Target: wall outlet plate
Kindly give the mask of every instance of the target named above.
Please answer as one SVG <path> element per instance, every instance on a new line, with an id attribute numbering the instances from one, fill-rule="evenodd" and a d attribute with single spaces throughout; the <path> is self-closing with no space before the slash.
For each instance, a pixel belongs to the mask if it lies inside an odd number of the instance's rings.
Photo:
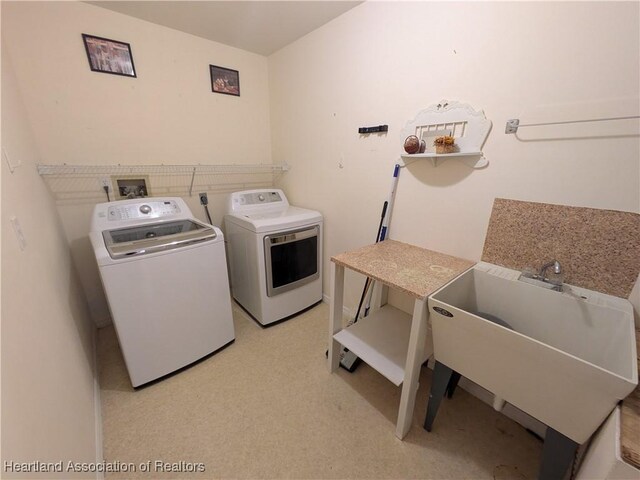
<path id="1" fill-rule="evenodd" d="M 110 177 L 102 177 L 99 179 L 100 185 L 104 190 L 104 186 L 108 188 L 108 192 L 111 193 L 113 190 L 112 182 Z"/>
<path id="2" fill-rule="evenodd" d="M 199 193 L 200 203 L 202 205 L 208 205 L 208 197 L 206 192 L 202 192 L 204 193 Z"/>

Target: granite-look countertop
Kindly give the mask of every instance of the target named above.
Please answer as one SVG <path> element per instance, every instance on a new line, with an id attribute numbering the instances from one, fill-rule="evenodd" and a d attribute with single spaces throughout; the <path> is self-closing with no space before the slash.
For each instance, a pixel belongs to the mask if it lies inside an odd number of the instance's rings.
<path id="1" fill-rule="evenodd" d="M 640 215 L 636 213 L 495 198 L 486 236 L 482 257 L 483 261 L 521 271 L 526 267 L 540 268 L 542 264 L 555 259 L 561 263 L 564 274 L 564 282 L 570 284 L 624 298 L 628 298 L 640 272 Z"/>
<path id="2" fill-rule="evenodd" d="M 336 255 L 330 258 L 334 263 L 366 275 L 388 286 L 403 292 L 415 298 L 423 300 L 444 285 L 474 265 L 475 262 L 429 250 L 401 242 L 388 240 Z"/>

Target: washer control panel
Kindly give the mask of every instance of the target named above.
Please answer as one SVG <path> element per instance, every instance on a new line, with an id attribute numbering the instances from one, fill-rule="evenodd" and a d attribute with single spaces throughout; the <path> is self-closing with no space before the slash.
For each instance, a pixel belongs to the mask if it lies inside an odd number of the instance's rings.
<path id="1" fill-rule="evenodd" d="M 175 215 L 181 212 L 180 208 L 175 201 L 148 201 L 143 203 L 109 206 L 107 212 L 107 217 L 109 221 L 117 221 L 150 218 L 156 218 Z"/>

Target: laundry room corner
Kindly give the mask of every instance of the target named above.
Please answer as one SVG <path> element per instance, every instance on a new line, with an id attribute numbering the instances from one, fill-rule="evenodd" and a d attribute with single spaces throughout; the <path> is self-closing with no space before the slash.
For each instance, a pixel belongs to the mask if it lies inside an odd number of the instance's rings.
<path id="1" fill-rule="evenodd" d="M 1 354 L 2 376 L 2 449 L 3 478 L 33 478 L 33 473 L 21 473 L 22 463 L 37 459 L 43 462 L 57 462 L 63 458 L 75 462 L 100 462 L 102 458 L 100 402 L 95 361 L 95 332 L 57 211 L 50 193 L 37 173 L 36 166 L 41 160 L 22 98 L 22 92 L 16 79 L 3 30 L 2 55 L 2 281 L 2 343 Z M 52 472 L 48 478 L 96 478 L 94 473 Z"/>
<path id="2" fill-rule="evenodd" d="M 92 478 L 114 480 L 173 478 L 513 479 L 566 480 L 636 478 L 640 471 L 638 356 L 640 349 L 640 1 L 521 2 L 517 1 L 177 1 L 34 1 L 0 0 L 1 67 L 0 182 L 1 211 L 0 478 Z"/>
<path id="3" fill-rule="evenodd" d="M 329 269 L 331 255 L 373 242 L 381 206 L 388 195 L 394 164 L 402 166 L 390 228 L 390 237 L 465 258 L 479 259 L 494 197 L 499 197 L 637 212 L 640 201 L 638 146 L 634 120 L 546 128 L 538 134 L 522 129 L 517 136 L 505 134 L 505 121 L 526 114 L 534 124 L 537 120 L 585 118 L 632 115 L 638 108 L 638 51 L 637 26 L 638 4 L 601 2 L 566 3 L 472 2 L 364 2 L 326 25 L 269 56 L 269 76 L 273 157 L 291 164 L 291 171 L 280 183 L 294 204 L 322 210 L 325 217 L 325 272 Z M 488 165 L 474 170 L 456 158 L 434 163 L 427 159 L 403 158 L 403 132 L 419 112 L 444 100 L 463 102 L 482 112 L 493 124 L 482 150 Z M 345 305 L 356 309 L 363 280 L 358 275 L 346 275 Z M 387 125 L 388 131 L 360 134 L 360 127 Z M 392 303 L 410 308 L 411 303 L 395 295 Z M 640 296 L 634 295 L 636 310 L 640 309 Z M 329 287 L 327 275 L 323 286 L 326 294 Z M 594 36 L 592 30 L 612 33 Z"/>
<path id="4" fill-rule="evenodd" d="M 136 165 L 145 170 L 152 196 L 181 196 L 197 218 L 207 221 L 197 193 L 208 192 L 211 216 L 215 225 L 221 225 L 227 196 L 231 191 L 272 185 L 275 176 L 263 169 L 255 171 L 242 166 L 272 165 L 269 120 L 269 107 L 266 57 L 173 30 L 82 2 L 56 2 L 40 4 L 9 2 L 3 9 L 3 33 L 13 58 L 37 145 L 42 153 L 41 163 L 46 165 L 79 164 L 90 167 Z M 94 322 L 100 327 L 110 324 L 110 316 L 87 235 L 94 204 L 108 200 L 101 185 L 105 179 L 110 185 L 110 195 L 118 194 L 116 178 L 132 178 L 129 170 L 108 169 L 105 173 L 87 173 L 43 176 L 54 197 Z M 131 43 L 138 78 L 119 78 L 94 72 L 88 68 L 81 32 L 101 34 L 105 25 L 118 25 L 116 33 Z M 239 97 L 212 93 L 207 68 L 213 59 L 235 66 L 241 73 L 242 91 Z M 239 165 L 237 170 L 214 169 L 193 175 L 192 169 L 149 171 L 152 166 L 213 165 Z M 30 34 L 36 28 L 49 44 L 48 50 L 39 48 L 39 40 Z M 247 130 L 236 128 L 241 124 L 253 125 Z M 70 63 L 63 60 L 70 57 L 78 60 Z"/>

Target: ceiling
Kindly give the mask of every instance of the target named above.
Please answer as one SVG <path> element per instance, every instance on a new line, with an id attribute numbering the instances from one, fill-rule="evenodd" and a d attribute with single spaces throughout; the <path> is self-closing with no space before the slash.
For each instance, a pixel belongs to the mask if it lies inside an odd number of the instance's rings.
<path id="1" fill-rule="evenodd" d="M 267 56 L 307 34 L 361 3 L 363 1 L 269 1 L 228 1 L 88 1 L 88 3 L 154 23 L 248 51 Z"/>

